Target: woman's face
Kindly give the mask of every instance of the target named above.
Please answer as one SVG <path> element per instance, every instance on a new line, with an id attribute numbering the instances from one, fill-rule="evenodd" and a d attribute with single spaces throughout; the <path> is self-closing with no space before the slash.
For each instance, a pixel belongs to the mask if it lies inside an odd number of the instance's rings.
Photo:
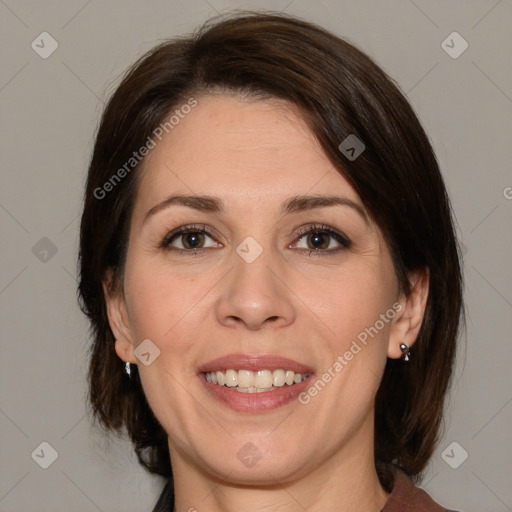
<path id="1" fill-rule="evenodd" d="M 172 463 L 193 466 L 216 476 L 240 482 L 286 481 L 331 464 L 353 464 L 365 454 L 373 459 L 373 404 L 387 357 L 400 357 L 402 301 L 388 248 L 375 224 L 368 219 L 358 194 L 327 159 L 302 119 L 285 102 L 241 99 L 233 95 L 198 96 L 198 103 L 149 153 L 133 212 L 124 280 L 124 293 L 109 297 L 109 316 L 116 338 L 116 350 L 121 360 L 136 363 L 149 404 L 169 436 Z M 227 378 L 229 386 L 218 383 Z"/>

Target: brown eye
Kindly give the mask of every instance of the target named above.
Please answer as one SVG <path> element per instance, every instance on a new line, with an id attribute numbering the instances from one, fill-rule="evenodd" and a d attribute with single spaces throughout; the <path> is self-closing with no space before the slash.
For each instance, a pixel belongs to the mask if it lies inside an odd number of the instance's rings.
<path id="1" fill-rule="evenodd" d="M 161 242 L 160 247 L 167 250 L 174 250 L 186 252 L 191 252 L 198 251 L 209 248 L 222 247 L 222 244 L 218 243 L 206 229 L 204 226 L 183 226 L 169 233 Z"/>
<path id="2" fill-rule="evenodd" d="M 202 243 L 203 245 L 205 240 L 205 235 L 200 232 L 191 232 L 189 233 L 185 233 L 180 235 L 182 240 L 182 244 L 185 249 L 194 249 L 202 247 Z"/>
<path id="3" fill-rule="evenodd" d="M 308 248 L 313 249 L 327 249 L 330 241 L 331 235 L 323 233 L 313 233 L 306 236 Z"/>
<path id="4" fill-rule="evenodd" d="M 350 247 L 352 242 L 343 234 L 327 226 L 319 226 L 317 225 L 308 227 L 300 232 L 298 240 L 294 243 L 294 247 L 309 254 L 317 252 L 320 254 L 323 253 L 330 254 L 339 252 Z"/>

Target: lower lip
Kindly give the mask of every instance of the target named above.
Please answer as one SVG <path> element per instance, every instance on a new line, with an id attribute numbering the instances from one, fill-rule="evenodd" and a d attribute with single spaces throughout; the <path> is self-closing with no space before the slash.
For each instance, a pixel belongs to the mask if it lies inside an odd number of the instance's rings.
<path id="1" fill-rule="evenodd" d="M 236 411 L 241 412 L 250 412 L 254 413 L 263 412 L 275 409 L 285 405 L 296 399 L 300 393 L 304 391 L 310 384 L 312 375 L 310 374 L 307 379 L 297 384 L 291 385 L 285 385 L 274 390 L 265 392 L 245 393 L 237 391 L 233 388 L 218 385 L 207 381 L 204 374 L 200 373 L 199 377 L 208 392 L 216 399 Z"/>

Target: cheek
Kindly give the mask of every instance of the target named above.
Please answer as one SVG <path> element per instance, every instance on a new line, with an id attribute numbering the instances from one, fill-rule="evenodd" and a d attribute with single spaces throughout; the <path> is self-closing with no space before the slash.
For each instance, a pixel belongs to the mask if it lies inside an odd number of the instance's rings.
<path id="1" fill-rule="evenodd" d="M 308 390 L 309 396 L 304 396 L 304 401 L 317 400 L 313 405 L 316 415 L 332 429 L 340 434 L 340 439 L 361 424 L 373 408 L 373 402 L 380 383 L 387 359 L 388 341 L 394 313 L 392 307 L 394 300 L 392 279 L 389 284 L 378 274 L 360 272 L 354 273 L 339 281 L 332 281 L 321 292 L 330 298 L 318 311 L 318 315 L 329 328 L 329 336 L 324 337 L 324 365 L 316 378 L 321 382 L 314 386 L 318 391 Z M 314 398 L 318 394 L 321 398 Z"/>
<path id="2" fill-rule="evenodd" d="M 350 416 L 355 418 L 364 416 L 371 408 L 386 363 L 389 336 L 395 312 L 392 307 L 397 297 L 395 276 L 390 260 L 383 259 L 377 264 L 373 258 L 366 261 L 362 260 L 343 275 L 326 283 L 322 293 L 329 298 L 322 310 L 322 317 L 329 326 L 331 334 L 326 340 L 326 349 L 331 354 L 319 379 L 329 381 L 326 401 L 333 403 L 333 414 L 335 418 Z"/>
<path id="3" fill-rule="evenodd" d="M 153 340 L 156 344 L 165 344 L 172 340 L 174 350 L 179 349 L 179 344 L 182 337 L 175 334 L 183 330 L 183 326 L 190 322 L 197 314 L 197 306 L 208 287 L 206 281 L 200 277 L 192 278 L 183 277 L 172 266 L 141 256 L 135 256 L 131 261 L 127 262 L 125 281 L 125 295 L 129 310 L 132 331 L 135 343 L 146 338 Z"/>
<path id="4" fill-rule="evenodd" d="M 298 293 L 307 298 L 307 304 L 314 313 L 320 328 L 325 327 L 326 338 L 331 352 L 337 354 L 342 353 L 350 347 L 351 341 L 359 339 L 364 341 L 366 333 L 370 330 L 373 338 L 388 339 L 391 323 L 388 318 L 383 322 L 380 317 L 390 310 L 396 298 L 396 285 L 393 272 L 388 262 L 384 261 L 376 266 L 374 261 L 361 261 L 356 265 L 347 265 L 346 269 L 339 272 L 332 272 L 328 279 L 323 279 L 317 282 L 318 286 L 312 287 L 310 282 Z M 377 327 L 378 335 L 374 332 Z"/>
<path id="5" fill-rule="evenodd" d="M 174 438 L 184 439 L 184 434 L 190 427 L 187 422 L 187 411 L 190 407 L 190 395 L 182 391 L 193 385 L 196 377 L 191 369 L 198 357 L 197 338 L 197 330 L 201 323 L 201 307 L 197 307 L 206 290 L 201 281 L 194 282 L 190 279 L 184 277 L 168 266 L 154 264 L 148 265 L 148 261 L 133 259 L 127 266 L 125 278 L 125 294 L 130 316 L 130 325 L 135 346 L 145 339 L 149 339 L 160 351 L 158 357 L 149 365 L 138 364 L 140 378 L 144 392 L 152 410 L 167 432 L 172 434 Z"/>

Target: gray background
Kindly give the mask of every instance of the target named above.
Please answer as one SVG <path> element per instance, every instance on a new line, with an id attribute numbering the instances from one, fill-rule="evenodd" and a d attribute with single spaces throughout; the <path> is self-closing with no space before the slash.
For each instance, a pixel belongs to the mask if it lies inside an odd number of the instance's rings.
<path id="1" fill-rule="evenodd" d="M 512 510 L 511 463 L 512 386 L 510 377 L 512 312 L 511 229 L 512 197 L 511 147 L 512 119 L 512 73 L 511 52 L 512 2 L 508 0 L 449 1 L 395 0 L 384 2 L 362 0 L 322 1 L 292 0 L 238 2 L 230 0 L 68 1 L 0 0 L 1 57 L 0 100 L 2 114 L 0 220 L 3 247 L 0 266 L 0 290 L 2 355 L 0 365 L 0 510 L 4 512 L 45 511 L 150 511 L 162 486 L 162 480 L 145 473 L 137 464 L 129 443 L 121 439 L 106 442 L 89 424 L 84 405 L 87 340 L 87 325 L 76 305 L 76 257 L 80 207 L 86 169 L 100 112 L 124 69 L 159 40 L 190 31 L 207 18 L 230 8 L 269 8 L 305 17 L 346 38 L 371 55 L 403 87 L 434 144 L 451 196 L 465 255 L 467 316 L 468 321 L 448 409 L 445 434 L 421 485 L 445 506 L 469 512 Z M 457 58 L 452 58 L 440 44 L 456 30 L 470 46 Z M 38 37 L 45 30 L 58 42 L 58 49 L 45 60 L 31 48 L 33 41 L 49 50 L 49 40 Z M 59 455 L 47 470 L 38 466 L 52 455 L 40 442 L 48 442 Z M 447 39 L 452 52 L 462 49 L 461 39 Z"/>

